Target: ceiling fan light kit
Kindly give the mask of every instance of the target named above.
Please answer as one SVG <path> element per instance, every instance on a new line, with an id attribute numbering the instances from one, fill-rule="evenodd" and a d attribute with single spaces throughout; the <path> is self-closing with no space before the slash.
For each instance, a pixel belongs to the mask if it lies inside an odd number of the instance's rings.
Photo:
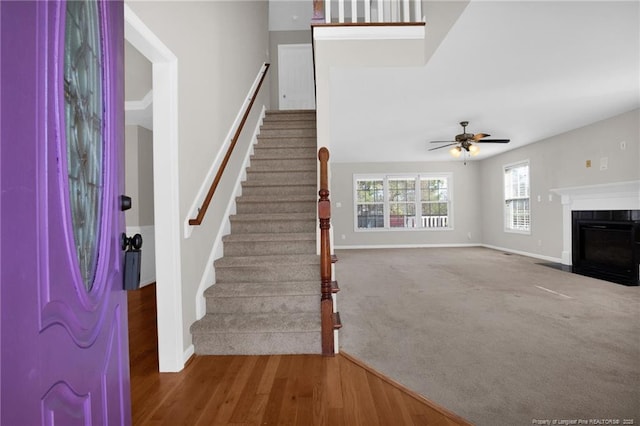
<path id="1" fill-rule="evenodd" d="M 468 153 L 472 156 L 475 156 L 479 154 L 480 149 L 477 143 L 508 143 L 510 139 L 483 139 L 491 135 L 484 133 L 480 133 L 474 134 L 466 132 L 466 126 L 468 125 L 468 121 L 463 121 L 459 123 L 463 128 L 463 133 L 456 135 L 454 141 L 431 141 L 431 143 L 444 143 L 445 145 L 429 149 L 429 151 L 435 150 L 451 146 L 454 146 L 448 151 L 453 157 L 458 158 L 464 153 Z"/>

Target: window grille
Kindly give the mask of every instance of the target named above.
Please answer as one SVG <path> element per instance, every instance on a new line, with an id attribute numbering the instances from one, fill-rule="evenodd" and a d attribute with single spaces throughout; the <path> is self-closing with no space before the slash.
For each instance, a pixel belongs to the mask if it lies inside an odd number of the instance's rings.
<path id="1" fill-rule="evenodd" d="M 509 231 L 530 232 L 530 190 L 529 167 L 529 161 L 510 165 L 504 167 L 504 187 L 505 209 L 505 229 Z"/>
<path id="2" fill-rule="evenodd" d="M 438 176 L 414 174 L 410 175 L 380 175 L 361 177 L 355 177 L 356 217 L 356 229 L 364 230 L 369 229 L 451 229 L 451 210 L 450 175 Z"/>

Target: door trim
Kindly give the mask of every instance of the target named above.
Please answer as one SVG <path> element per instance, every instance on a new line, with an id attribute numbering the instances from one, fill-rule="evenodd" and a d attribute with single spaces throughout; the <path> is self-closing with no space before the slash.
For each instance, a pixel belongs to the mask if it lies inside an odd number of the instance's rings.
<path id="1" fill-rule="evenodd" d="M 179 204 L 178 136 L 178 59 L 125 3 L 124 7 L 125 23 L 125 38 L 152 63 L 154 137 L 153 135 L 154 187 L 155 243 L 158 326 L 158 352 L 160 372 L 177 372 L 182 370 L 188 357 L 193 351 L 192 347 L 183 350 L 184 333 L 182 307 L 181 244 Z"/>

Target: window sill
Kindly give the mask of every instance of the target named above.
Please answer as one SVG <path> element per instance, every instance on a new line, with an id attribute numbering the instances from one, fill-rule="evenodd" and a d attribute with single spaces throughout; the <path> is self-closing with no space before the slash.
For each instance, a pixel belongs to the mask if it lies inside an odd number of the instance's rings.
<path id="1" fill-rule="evenodd" d="M 508 229 L 504 229 L 504 232 L 507 233 L 514 234 L 527 235 L 531 235 L 531 230 L 520 230 Z"/>
<path id="2" fill-rule="evenodd" d="M 419 232 L 428 231 L 432 232 L 437 231 L 453 231 L 454 229 L 453 227 L 433 228 L 403 228 L 397 227 L 399 228 L 355 228 L 353 232 L 400 232 L 421 231 Z"/>

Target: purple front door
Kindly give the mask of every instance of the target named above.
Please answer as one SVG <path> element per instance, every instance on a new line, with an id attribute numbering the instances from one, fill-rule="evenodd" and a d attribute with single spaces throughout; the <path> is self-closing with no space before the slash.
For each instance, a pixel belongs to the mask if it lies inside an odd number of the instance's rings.
<path id="1" fill-rule="evenodd" d="M 91 2 L 37 1 L 4 1 L 0 2 L 0 238 L 0 404 L 0 425 L 126 425 L 131 424 L 126 294 L 122 289 L 122 252 L 119 239 L 124 229 L 124 216 L 120 209 L 120 196 L 123 192 L 123 18 L 122 1 Z"/>

